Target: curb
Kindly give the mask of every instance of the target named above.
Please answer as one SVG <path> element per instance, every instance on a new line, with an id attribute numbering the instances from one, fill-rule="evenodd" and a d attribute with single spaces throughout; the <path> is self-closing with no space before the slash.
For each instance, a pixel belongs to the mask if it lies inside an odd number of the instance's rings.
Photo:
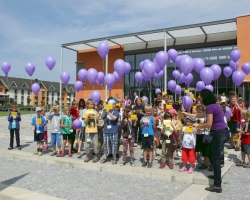
<path id="1" fill-rule="evenodd" d="M 8 156 L 16 158 L 25 160 L 34 161 L 56 165 L 70 167 L 79 168 L 92 171 L 103 172 L 114 174 L 136 176 L 142 178 L 147 178 L 159 180 L 163 180 L 169 182 L 177 182 L 193 184 L 204 185 L 209 185 L 209 180 L 206 175 L 211 175 L 212 173 L 207 171 L 201 172 L 195 172 L 192 174 L 184 173 L 177 171 L 173 171 L 167 170 L 169 171 L 158 169 L 151 169 L 139 167 L 124 166 L 114 165 L 108 163 L 104 164 L 98 163 L 84 163 L 83 160 L 75 160 L 67 158 L 56 158 L 46 155 L 41 156 L 43 157 L 38 157 L 27 152 L 17 151 L 11 151 L 0 149 L 0 155 L 4 156 Z M 234 163 L 229 161 L 225 161 L 225 165 L 222 169 L 222 178 Z"/>

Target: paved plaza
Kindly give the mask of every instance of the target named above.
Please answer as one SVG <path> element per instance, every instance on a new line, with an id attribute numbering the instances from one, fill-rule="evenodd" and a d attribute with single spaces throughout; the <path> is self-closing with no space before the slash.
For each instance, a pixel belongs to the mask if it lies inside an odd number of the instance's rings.
<path id="1" fill-rule="evenodd" d="M 136 167 L 131 167 L 128 163 L 122 167 L 118 164 L 114 166 L 109 162 L 103 165 L 99 163 L 84 163 L 83 159 L 85 155 L 84 150 L 80 159 L 75 153 L 71 159 L 66 156 L 63 158 L 58 158 L 50 156 L 50 150 L 43 153 L 45 153 L 41 158 L 31 154 L 35 150 L 36 145 L 33 141 L 33 136 L 30 124 L 32 115 L 24 115 L 22 119 L 20 135 L 21 135 L 22 152 L 15 149 L 8 151 L 9 141 L 6 117 L 1 117 L 0 134 L 0 199 L 8 199 L 11 195 L 15 195 L 15 191 L 19 188 L 19 200 L 23 191 L 24 195 L 23 199 L 27 199 L 26 195 L 32 191 L 31 196 L 46 195 L 46 199 L 70 199 L 74 200 L 86 198 L 91 199 L 174 199 L 212 199 L 248 199 L 248 192 L 247 188 L 249 180 L 249 169 L 239 168 L 231 161 L 227 161 L 222 171 L 223 176 L 223 193 L 221 194 L 207 192 L 203 189 L 209 184 L 209 180 L 205 177 L 213 173 L 206 171 L 202 171 L 196 170 L 192 175 L 178 172 L 180 162 L 180 158 L 175 157 L 175 165 L 174 170 L 170 170 L 167 166 L 163 169 L 159 169 L 159 161 L 154 160 L 152 169 L 141 168 L 142 156 L 142 152 L 139 148 L 135 148 L 135 159 Z M 228 150 L 228 157 L 232 158 L 236 158 L 237 154 L 233 151 Z"/>

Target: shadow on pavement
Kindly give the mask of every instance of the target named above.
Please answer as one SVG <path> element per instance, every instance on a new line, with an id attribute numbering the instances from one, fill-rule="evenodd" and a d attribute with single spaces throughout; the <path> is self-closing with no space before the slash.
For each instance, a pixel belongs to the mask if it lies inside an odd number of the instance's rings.
<path id="1" fill-rule="evenodd" d="M 0 182 L 0 192 L 13 184 L 23 178 L 30 173 L 26 173 L 26 174 L 21 175 L 7 180 Z"/>

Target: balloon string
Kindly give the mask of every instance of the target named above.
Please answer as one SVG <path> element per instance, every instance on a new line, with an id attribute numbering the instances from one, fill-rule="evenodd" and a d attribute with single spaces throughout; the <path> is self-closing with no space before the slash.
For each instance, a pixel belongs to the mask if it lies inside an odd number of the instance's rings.
<path id="1" fill-rule="evenodd" d="M 226 78 L 226 96 L 227 94 L 227 86 L 228 78 Z"/>
<path id="2" fill-rule="evenodd" d="M 103 72 L 105 68 L 104 64 L 105 66 L 105 60 L 103 58 Z"/>

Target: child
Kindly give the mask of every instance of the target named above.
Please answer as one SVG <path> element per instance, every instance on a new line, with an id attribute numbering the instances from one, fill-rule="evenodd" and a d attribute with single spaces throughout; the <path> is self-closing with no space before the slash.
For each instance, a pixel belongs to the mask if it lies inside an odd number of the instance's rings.
<path id="1" fill-rule="evenodd" d="M 80 155 L 81 155 L 81 151 L 82 145 L 85 140 L 85 124 L 84 120 L 82 120 L 83 117 L 86 110 L 88 110 L 84 108 L 83 110 L 82 108 L 80 115 L 80 119 L 82 123 L 81 132 L 80 130 L 80 135 L 78 143 L 78 150 L 77 154 Z"/>
<path id="2" fill-rule="evenodd" d="M 21 114 L 17 111 L 17 107 L 14 103 L 12 106 L 12 109 L 8 116 L 8 119 L 9 123 L 8 128 L 10 131 L 10 145 L 8 149 L 9 150 L 13 149 L 14 143 L 14 134 L 15 132 L 16 142 L 16 143 L 18 150 L 21 150 L 20 141 L 20 131 L 19 133 L 20 127 L 20 123 L 19 123 L 21 120 Z"/>
<path id="3" fill-rule="evenodd" d="M 61 127 L 61 132 L 63 137 L 62 152 L 60 156 L 60 157 L 64 157 L 65 156 L 64 152 L 65 150 L 65 147 L 68 139 L 68 156 L 71 157 L 72 157 L 71 148 L 72 142 L 71 144 L 70 132 L 72 125 L 72 121 L 71 117 L 69 113 L 69 109 L 66 107 L 64 107 L 64 114 L 61 118 L 61 123 L 60 121 Z"/>
<path id="4" fill-rule="evenodd" d="M 83 138 L 80 137 L 84 135 L 83 133 L 82 135 L 82 128 L 81 128 L 80 128 L 76 130 L 76 132 L 75 139 L 76 137 L 74 144 L 78 144 L 78 150 L 77 154 L 79 155 L 80 154 Z M 79 102 L 77 110 L 78 111 L 78 115 L 81 116 L 83 110 L 85 110 L 85 101 L 84 99 L 80 99 Z M 82 122 L 82 126 L 83 128 L 84 123 L 82 119 L 80 119 Z M 80 149 L 79 147 L 80 145 Z"/>
<path id="5" fill-rule="evenodd" d="M 103 102 L 104 101 L 100 100 L 97 106 L 98 118 L 98 126 L 97 124 L 98 128 L 98 145 L 100 149 L 100 154 L 103 155 L 104 148 L 103 143 L 103 130 L 104 126 L 102 125 L 104 125 L 102 116 L 104 105 L 103 107 Z"/>
<path id="6" fill-rule="evenodd" d="M 44 126 L 46 125 L 46 121 L 44 117 L 42 115 L 41 117 L 42 108 L 40 107 L 36 107 L 36 116 L 32 118 L 32 123 L 31 121 L 32 129 L 33 133 L 34 131 L 34 141 L 37 142 L 37 151 L 34 152 L 35 155 L 41 156 L 44 154 L 42 153 L 44 138 Z"/>
<path id="7" fill-rule="evenodd" d="M 123 138 L 123 152 L 122 161 L 120 165 L 122 166 L 126 164 L 125 163 L 128 147 L 129 145 L 130 155 L 130 162 L 132 167 L 135 167 L 134 158 L 134 127 L 136 127 L 137 121 L 137 116 L 135 119 L 131 119 L 131 115 L 133 114 L 133 111 L 126 108 L 127 116 L 124 116 L 121 125 L 121 131 Z"/>
<path id="8" fill-rule="evenodd" d="M 196 121 L 196 120 L 194 117 L 188 116 L 186 118 L 186 126 L 184 126 L 182 131 L 183 133 L 182 152 L 182 156 L 183 166 L 180 170 L 180 172 L 188 171 L 186 167 L 188 161 L 190 163 L 190 167 L 188 173 L 193 173 L 193 166 L 195 163 L 195 149 L 196 135 L 196 131 L 193 125 Z"/>
<path id="9" fill-rule="evenodd" d="M 86 125 L 85 134 L 85 148 L 86 156 L 84 162 L 89 162 L 90 158 L 90 144 L 93 143 L 94 153 L 95 153 L 95 157 L 92 162 L 95 163 L 99 161 L 98 154 L 99 150 L 98 149 L 98 131 L 97 126 L 98 118 L 98 114 L 94 108 L 95 107 L 94 102 L 93 100 L 89 99 L 86 104 L 87 104 L 87 109 L 84 114 L 82 119 L 83 119 Z"/>
<path id="10" fill-rule="evenodd" d="M 175 141 L 173 135 L 173 134 L 175 130 L 174 124 L 172 122 L 172 114 L 169 112 L 168 112 L 164 114 L 164 118 L 162 127 L 161 131 L 162 137 L 162 147 L 161 160 L 161 164 L 159 168 L 161 168 L 161 169 L 165 167 L 166 160 L 166 156 L 167 156 L 168 156 L 169 161 L 169 165 L 168 165 L 170 169 L 173 169 L 173 156 L 175 149 Z M 167 155 L 166 155 L 166 153 L 167 151 Z"/>
<path id="11" fill-rule="evenodd" d="M 70 110 L 70 113 L 72 117 L 73 123 L 74 121 L 75 120 L 79 118 L 79 113 L 77 107 L 78 107 L 77 105 L 77 101 L 73 101 L 72 104 L 72 106 Z M 79 151 L 73 148 L 75 141 L 75 137 L 77 137 L 77 142 L 78 140 L 78 136 L 80 136 L 76 134 L 76 129 L 73 128 L 73 131 L 71 135 L 72 146 L 71 149 L 72 147 L 71 151 L 74 153 L 76 153 Z"/>
<path id="12" fill-rule="evenodd" d="M 157 107 L 153 108 L 153 115 L 155 118 L 154 117 L 155 122 L 154 129 L 154 143 L 153 156 L 154 160 L 158 160 L 156 150 L 157 146 L 159 146 L 160 142 L 160 133 L 159 135 L 160 129 L 158 128 L 160 125 L 160 118 L 157 114 L 157 108 L 155 108 Z"/>
<path id="13" fill-rule="evenodd" d="M 49 121 L 50 119 L 50 123 L 51 139 L 51 146 L 53 146 L 53 151 L 51 155 L 51 156 L 55 156 L 60 157 L 61 143 L 61 133 L 60 124 L 61 118 L 59 112 L 59 106 L 53 106 L 50 111 L 48 118 Z M 56 152 L 56 151 L 56 146 L 57 144 L 58 152 Z"/>
<path id="14" fill-rule="evenodd" d="M 144 158 L 144 163 L 143 161 L 142 167 L 146 167 L 151 168 L 152 166 L 153 149 L 154 135 L 153 124 L 154 126 L 154 118 L 152 115 L 152 107 L 148 105 L 149 106 L 145 106 L 145 109 L 146 115 L 142 117 L 142 118 L 140 121 L 142 129 L 142 146 Z M 149 161 L 147 164 L 147 153 L 149 150 Z"/>
<path id="15" fill-rule="evenodd" d="M 48 121 L 45 116 L 45 110 L 42 106 L 42 110 L 41 115 L 45 118 L 46 122 L 46 125 L 44 127 L 44 143 L 43 150 L 48 150 L 48 138 L 47 129 L 47 125 Z"/>

